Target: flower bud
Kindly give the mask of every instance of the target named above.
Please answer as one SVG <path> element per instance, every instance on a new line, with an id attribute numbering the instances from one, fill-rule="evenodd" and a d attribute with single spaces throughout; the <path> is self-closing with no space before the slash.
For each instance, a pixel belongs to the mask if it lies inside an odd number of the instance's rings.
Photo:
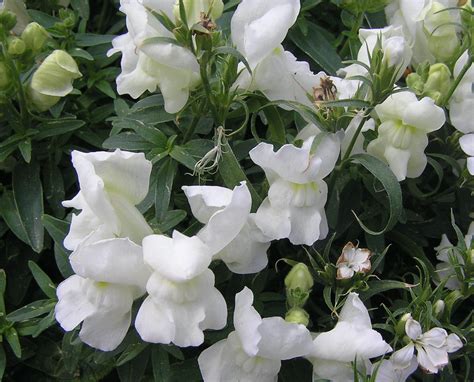
<path id="1" fill-rule="evenodd" d="M 407 76 L 406 80 L 407 86 L 414 91 L 417 95 L 421 95 L 423 92 L 425 83 L 424 82 L 421 76 L 417 73 L 411 73 Z"/>
<path id="2" fill-rule="evenodd" d="M 406 331 L 405 328 L 407 322 L 410 317 L 411 319 L 411 313 L 405 313 L 400 319 L 395 328 L 395 331 L 398 336 L 401 337 L 405 336 Z"/>
<path id="3" fill-rule="evenodd" d="M 39 24 L 35 22 L 32 22 L 27 25 L 25 29 L 21 35 L 21 37 L 26 45 L 26 48 L 31 50 L 34 54 L 40 52 L 43 48 L 46 42 L 49 37 L 49 35 L 45 29 Z"/>
<path id="4" fill-rule="evenodd" d="M 450 90 L 451 84 L 451 73 L 449 69 L 446 65 L 441 63 L 438 63 L 431 66 L 429 70 L 429 75 L 424 87 L 423 95 L 428 96 L 431 98 L 439 105 L 443 98 L 446 92 Z"/>
<path id="5" fill-rule="evenodd" d="M 285 286 L 289 289 L 299 289 L 306 292 L 310 291 L 314 283 L 313 278 L 307 266 L 303 263 L 299 263 L 294 266 L 288 274 L 285 279 Z"/>
<path id="6" fill-rule="evenodd" d="M 82 76 L 74 59 L 66 52 L 61 50 L 55 50 L 48 56 L 33 75 L 30 87 L 30 96 L 33 103 L 38 110 L 45 111 L 58 102 L 60 98 L 70 93 L 73 90 L 72 81 Z"/>
<path id="7" fill-rule="evenodd" d="M 445 306 L 446 306 L 445 302 L 442 300 L 437 300 L 433 306 L 433 312 L 436 318 L 440 319 L 442 317 L 445 310 Z"/>
<path id="8" fill-rule="evenodd" d="M 404 65 L 403 69 L 404 71 L 408 63 L 406 59 L 408 46 L 406 44 L 405 38 L 401 36 L 395 36 L 387 39 L 383 44 L 383 61 L 387 64 L 389 68 L 398 68 Z"/>
<path id="9" fill-rule="evenodd" d="M 10 85 L 10 77 L 9 70 L 7 66 L 4 62 L 0 62 L 0 91 L 3 91 L 7 90 Z"/>
<path id="10" fill-rule="evenodd" d="M 16 16 L 13 12 L 6 10 L 0 12 L 0 25 L 7 31 L 8 31 L 12 30 L 15 26 L 17 22 L 17 20 Z"/>
<path id="11" fill-rule="evenodd" d="M 8 40 L 8 53 L 11 55 L 16 56 L 20 55 L 24 53 L 26 49 L 26 45 L 22 39 L 17 37 L 10 37 Z"/>
<path id="12" fill-rule="evenodd" d="M 192 26 L 207 19 L 214 21 L 218 19 L 223 13 L 224 5 L 222 0 L 183 0 L 184 8 L 185 8 L 188 27 Z M 180 20 L 179 3 L 180 2 L 176 2 L 174 9 L 174 14 L 177 20 Z"/>
<path id="13" fill-rule="evenodd" d="M 305 326 L 309 325 L 309 315 L 304 309 L 298 308 L 292 308 L 286 313 L 285 317 L 285 321 L 289 322 L 290 323 L 301 324 Z"/>

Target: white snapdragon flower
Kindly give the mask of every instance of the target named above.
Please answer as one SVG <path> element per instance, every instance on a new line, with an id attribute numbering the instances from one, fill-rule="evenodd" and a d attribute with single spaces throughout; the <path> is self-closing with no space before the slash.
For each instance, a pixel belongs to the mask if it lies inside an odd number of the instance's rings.
<path id="1" fill-rule="evenodd" d="M 166 111 L 170 113 L 176 113 L 184 107 L 189 97 L 189 92 L 200 83 L 200 68 L 196 58 L 190 50 L 172 43 L 163 41 L 153 41 L 152 37 L 159 37 L 174 38 L 172 34 L 144 7 L 148 7 L 158 13 L 164 12 L 170 19 L 174 19 L 173 12 L 175 0 L 168 0 L 159 2 L 150 0 L 121 0 L 120 10 L 126 14 L 126 18 L 128 33 L 117 37 L 113 41 L 113 48 L 108 52 L 109 56 L 118 52 L 122 52 L 122 71 L 117 80 L 117 89 L 120 94 L 128 94 L 134 98 L 137 98 L 146 91 L 154 92 L 159 86 L 164 98 Z"/>
<path id="2" fill-rule="evenodd" d="M 125 337 L 131 321 L 131 308 L 134 300 L 145 294 L 145 285 L 152 271 L 144 264 L 141 245 L 142 238 L 153 232 L 135 206 L 142 201 L 148 192 L 151 164 L 143 155 L 117 150 L 113 153 L 101 152 L 87 154 L 74 151 L 72 155 L 73 163 L 79 177 L 80 191 L 72 201 L 64 202 L 65 206 L 83 210 L 79 215 L 73 215 L 70 231 L 64 241 L 65 247 L 73 251 L 69 259 L 75 274 L 64 281 L 57 287 L 58 302 L 55 309 L 56 319 L 66 331 L 73 330 L 79 323 L 83 322 L 80 334 L 82 341 L 93 347 L 106 351 L 115 349 Z"/>
<path id="3" fill-rule="evenodd" d="M 270 239 L 266 237 L 255 224 L 255 214 L 249 214 L 246 223 L 238 235 L 224 248 L 214 255 L 214 259 L 219 259 L 223 261 L 232 272 L 241 274 L 256 273 L 265 268 L 268 264 L 267 251 L 270 245 Z M 192 211 L 197 220 L 204 224 L 208 224 L 215 214 L 220 212 L 232 202 L 233 191 L 226 188 L 215 186 L 184 186 L 182 188 L 186 195 Z"/>
<path id="4" fill-rule="evenodd" d="M 367 65 L 370 65 L 370 54 L 371 56 L 379 39 L 383 53 L 383 60 L 386 64 L 388 68 L 393 68 L 396 74 L 396 81 L 401 78 L 405 70 L 410 64 L 412 56 L 412 52 L 403 35 L 401 27 L 390 26 L 380 29 L 359 29 L 359 38 L 362 44 L 358 53 L 357 60 Z M 340 70 L 343 73 L 345 73 L 347 78 L 358 75 L 367 75 L 367 70 L 362 66 L 357 64 L 353 64 Z"/>
<path id="5" fill-rule="evenodd" d="M 251 195 L 244 182 L 232 192 L 231 200 L 224 208 L 213 213 L 205 226 L 196 236 L 188 237 L 174 230 L 172 238 L 161 235 L 150 235 L 143 240 L 144 261 L 154 270 L 146 286 L 149 295 L 145 300 L 139 310 L 136 319 L 135 326 L 143 341 L 155 343 L 173 343 L 181 347 L 201 345 L 204 340 L 203 331 L 207 329 L 222 329 L 227 323 L 227 307 L 224 298 L 214 285 L 214 274 L 208 268 L 214 255 L 226 247 L 241 231 L 247 220 L 251 206 Z"/>
<path id="6" fill-rule="evenodd" d="M 370 250 L 363 248 L 359 248 L 353 245 L 353 243 L 349 242 L 344 247 L 341 255 L 338 259 L 336 264 L 337 272 L 337 279 L 349 279 L 353 277 L 356 273 L 366 273 L 370 271 L 371 265 L 370 258 L 372 254 Z"/>
<path id="7" fill-rule="evenodd" d="M 384 359 L 376 363 L 372 367 L 372 374 L 376 374 L 375 382 L 405 382 L 411 374 L 412 374 L 416 371 L 418 367 L 418 363 L 415 357 L 413 357 L 409 360 L 402 359 L 396 351 L 389 359 Z"/>
<path id="8" fill-rule="evenodd" d="M 468 157 L 467 160 L 467 166 L 468 170 L 471 175 L 474 175 L 474 134 L 469 134 L 462 136 L 459 141 L 460 145 L 462 149 Z"/>
<path id="9" fill-rule="evenodd" d="M 319 85 L 323 72 L 316 75 L 310 70 L 308 62 L 299 62 L 293 54 L 283 49 L 282 43 L 289 29 L 295 22 L 300 10 L 300 2 L 296 0 L 278 0 L 270 2 L 263 0 L 244 0 L 239 4 L 231 22 L 232 39 L 237 49 L 247 60 L 252 70 L 252 76 L 243 65 L 239 67 L 242 71 L 234 86 L 249 91 L 260 90 L 270 101 L 281 100 L 293 101 L 312 106 L 310 96 L 314 87 Z"/>
<path id="10" fill-rule="evenodd" d="M 437 259 L 442 262 L 437 264 L 436 268 L 440 281 L 446 281 L 445 287 L 451 290 L 457 290 L 461 288 L 461 283 L 456 274 L 453 263 L 453 259 L 462 266 L 465 264 L 464 258 L 457 248 L 453 245 L 445 234 L 443 234 L 439 245 L 434 248 L 437 252 Z M 474 233 L 474 224 L 471 224 L 466 235 L 465 234 L 464 242 L 467 249 L 470 250 Z"/>
<path id="11" fill-rule="evenodd" d="M 353 369 L 351 362 L 357 361 L 358 367 L 364 367 L 369 359 L 380 356 L 392 351 L 392 348 L 386 343 L 378 332 L 372 329 L 372 325 L 368 312 L 366 308 L 356 293 L 350 293 L 339 315 L 339 319 L 334 329 L 317 335 L 313 342 L 313 349 L 307 357 L 313 363 L 313 375 L 314 379 L 320 378 L 324 379 L 328 379 L 334 382 L 349 382 L 353 381 Z"/>
<path id="12" fill-rule="evenodd" d="M 281 366 L 281 361 L 302 356 L 308 353 L 312 346 L 312 340 L 309 331 L 302 325 L 287 322 L 280 317 L 261 318 L 253 306 L 253 292 L 246 287 L 235 296 L 234 325 L 235 329 L 227 338 L 216 343 L 201 353 L 198 360 L 201 373 L 205 382 L 225 381 L 230 382 L 238 381 L 247 382 L 255 381 L 270 382 L 275 381 Z"/>
<path id="13" fill-rule="evenodd" d="M 268 196 L 259 208 L 255 218 L 255 222 L 265 235 L 273 239 L 288 238 L 294 244 L 301 244 L 312 245 L 315 241 L 325 238 L 329 232 L 324 208 L 327 198 L 327 186 L 323 179 L 332 171 L 339 155 L 340 144 L 336 135 L 309 137 L 300 148 L 290 144 L 285 145 L 275 153 L 271 144 L 261 143 L 249 152 L 251 159 L 264 170 L 270 186 Z M 319 144 L 313 146 L 314 140 L 321 138 Z"/>
<path id="14" fill-rule="evenodd" d="M 413 64 L 419 64 L 427 60 L 431 63 L 448 61 L 456 52 L 460 45 L 460 39 L 458 35 L 458 27 L 455 25 L 460 23 L 460 14 L 458 10 L 449 8 L 456 8 L 457 4 L 457 0 L 394 0 L 386 8 L 386 13 L 387 19 L 391 25 L 398 27 L 402 27 L 404 36 L 412 48 L 413 54 Z"/>
<path id="15" fill-rule="evenodd" d="M 433 374 L 445 367 L 449 362 L 448 353 L 457 352 L 463 345 L 457 334 L 452 334 L 448 335 L 444 329 L 436 327 L 424 333 L 422 331 L 421 325 L 415 320 L 410 315 L 406 321 L 405 326 L 405 331 L 411 342 L 403 348 L 392 355 L 397 359 L 399 364 L 403 364 L 407 365 L 411 363 L 416 349 L 417 353 L 416 357 L 419 365 L 425 372 Z"/>
<path id="16" fill-rule="evenodd" d="M 466 72 L 458 86 L 453 94 L 449 104 L 449 110 L 450 120 L 453 126 L 458 130 L 466 134 L 470 133 L 474 133 L 474 90 L 474 65 L 471 65 L 470 69 Z M 468 63 L 468 56 L 469 52 L 466 50 L 456 62 L 453 75 L 454 74 L 455 79 L 459 75 L 463 68 Z"/>
<path id="17" fill-rule="evenodd" d="M 409 178 L 415 178 L 421 175 L 427 165 L 427 159 L 424 151 L 428 144 L 428 134 L 441 128 L 445 122 L 445 115 L 443 109 L 437 106 L 431 98 L 426 97 L 419 101 L 414 93 L 404 91 L 393 94 L 375 108 L 378 117 L 382 122 L 378 129 L 378 137 L 369 143 L 366 151 L 387 163 L 399 181 Z"/>

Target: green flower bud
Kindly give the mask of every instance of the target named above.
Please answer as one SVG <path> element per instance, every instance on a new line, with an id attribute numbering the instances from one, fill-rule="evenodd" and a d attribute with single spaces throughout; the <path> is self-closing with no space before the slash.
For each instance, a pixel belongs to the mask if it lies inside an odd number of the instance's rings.
<path id="1" fill-rule="evenodd" d="M 12 30 L 15 26 L 17 22 L 17 20 L 16 16 L 13 12 L 6 10 L 1 12 L 0 13 L 0 25 L 7 31 L 8 31 Z"/>
<path id="2" fill-rule="evenodd" d="M 10 72 L 7 66 L 4 62 L 0 62 L 0 91 L 4 91 L 8 89 L 10 85 L 11 82 L 10 77 Z"/>
<path id="3" fill-rule="evenodd" d="M 303 309 L 299 308 L 292 308 L 286 313 L 285 317 L 285 321 L 292 323 L 301 324 L 305 326 L 309 325 L 309 316 L 307 312 Z"/>
<path id="4" fill-rule="evenodd" d="M 288 274 L 285 279 L 285 286 L 289 289 L 299 289 L 305 292 L 309 292 L 313 286 L 314 283 L 313 278 L 307 266 L 303 263 L 299 263 L 294 266 Z"/>
<path id="5" fill-rule="evenodd" d="M 26 45 L 22 39 L 17 37 L 10 37 L 8 40 L 8 53 L 11 55 L 16 56 L 20 55 L 24 53 L 26 49 Z"/>
<path id="6" fill-rule="evenodd" d="M 434 100 L 439 105 L 443 98 L 446 92 L 450 89 L 452 80 L 451 79 L 451 73 L 449 69 L 446 65 L 441 63 L 438 63 L 431 66 L 429 70 L 429 75 L 424 87 L 423 95 L 428 96 Z"/>
<path id="7" fill-rule="evenodd" d="M 463 294 L 458 290 L 453 290 L 453 291 L 449 293 L 447 297 L 445 299 L 446 307 L 448 308 L 448 312 L 451 312 L 455 304 L 459 301 L 463 300 L 464 298 Z"/>
<path id="8" fill-rule="evenodd" d="M 75 61 L 67 52 L 60 50 L 55 50 L 48 56 L 33 75 L 29 89 L 29 94 L 34 105 L 38 110 L 43 111 L 47 110 L 63 97 L 70 93 L 73 89 L 72 83 L 74 79 L 80 78 L 82 76 Z"/>
<path id="9" fill-rule="evenodd" d="M 411 313 L 407 313 L 403 315 L 397 324 L 395 328 L 395 331 L 398 336 L 403 338 L 406 334 L 405 327 L 407 320 L 411 317 Z"/>
<path id="10" fill-rule="evenodd" d="M 433 306 L 433 312 L 436 318 L 440 319 L 442 317 L 445 310 L 445 306 L 446 306 L 445 302 L 442 300 L 437 300 Z"/>
<path id="11" fill-rule="evenodd" d="M 407 86 L 414 91 L 417 95 L 421 95 L 423 93 L 424 87 L 424 82 L 420 75 L 416 73 L 411 73 L 406 77 Z"/>
<path id="12" fill-rule="evenodd" d="M 27 25 L 21 36 L 26 45 L 26 48 L 31 50 L 35 54 L 41 51 L 45 45 L 45 44 L 49 37 L 49 35 L 45 29 L 39 24 L 35 22 L 32 22 Z"/>
<path id="13" fill-rule="evenodd" d="M 183 0 L 184 8 L 185 8 L 188 27 L 190 27 L 198 23 L 203 22 L 203 23 L 216 20 L 223 14 L 224 5 L 222 0 Z M 180 2 L 176 2 L 174 9 L 174 14 L 177 20 L 180 20 L 179 3 Z"/>

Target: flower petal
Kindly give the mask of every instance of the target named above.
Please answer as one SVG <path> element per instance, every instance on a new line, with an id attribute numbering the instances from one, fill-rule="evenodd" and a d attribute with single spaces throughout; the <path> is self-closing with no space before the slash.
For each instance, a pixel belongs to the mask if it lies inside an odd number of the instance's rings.
<path id="1" fill-rule="evenodd" d="M 410 314 L 405 324 L 405 331 L 408 336 L 413 340 L 417 340 L 422 334 L 422 329 L 420 323 L 412 318 Z"/>
<path id="2" fill-rule="evenodd" d="M 403 114 L 403 122 L 405 125 L 412 126 L 422 130 L 427 133 L 435 131 L 442 127 L 446 121 L 444 110 L 435 104 L 433 99 L 425 96 L 423 99 L 417 102 L 410 103 L 405 110 Z"/>
<path id="3" fill-rule="evenodd" d="M 141 338 L 146 342 L 168 344 L 174 339 L 176 329 L 171 316 L 166 309 L 163 309 L 154 303 L 152 297 L 148 296 L 141 305 L 136 317 L 135 323 L 135 327 Z"/>
<path id="4" fill-rule="evenodd" d="M 262 337 L 259 331 L 259 328 L 262 323 L 262 319 L 261 317 L 252 305 L 254 298 L 252 291 L 245 286 L 244 289 L 235 296 L 235 307 L 233 320 L 234 322 L 234 326 L 242 344 L 242 347 L 249 356 L 256 356 L 259 350 L 259 343 Z"/>
<path id="5" fill-rule="evenodd" d="M 452 333 L 450 334 L 449 334 L 446 341 L 447 347 L 447 351 L 448 353 L 452 353 L 455 352 L 463 347 L 463 344 L 459 337 L 456 334 Z"/>
<path id="6" fill-rule="evenodd" d="M 182 188 L 187 198 L 191 208 L 191 210 L 195 218 L 204 224 L 208 223 L 213 214 L 214 214 L 231 203 L 232 199 L 232 190 L 223 187 L 213 186 L 183 186 Z"/>

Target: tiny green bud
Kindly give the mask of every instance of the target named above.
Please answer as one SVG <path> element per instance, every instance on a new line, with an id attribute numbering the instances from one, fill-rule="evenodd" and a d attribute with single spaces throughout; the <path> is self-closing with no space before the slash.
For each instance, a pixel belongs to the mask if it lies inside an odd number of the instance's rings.
<path id="1" fill-rule="evenodd" d="M 307 312 L 303 309 L 299 308 L 292 308 L 286 313 L 285 317 L 285 321 L 292 323 L 301 324 L 305 326 L 309 325 L 309 316 Z"/>
<path id="2" fill-rule="evenodd" d="M 26 45 L 22 39 L 17 37 L 10 37 L 8 40 L 8 53 L 11 55 L 16 56 L 20 55 L 24 53 L 26 49 Z"/>
<path id="3" fill-rule="evenodd" d="M 15 26 L 17 22 L 17 18 L 15 14 L 13 12 L 6 10 L 0 12 L 0 25 L 2 25 L 5 30 L 8 31 L 12 30 Z"/>
<path id="4" fill-rule="evenodd" d="M 7 90 L 11 83 L 9 70 L 7 66 L 4 62 L 0 62 L 0 91 L 4 91 Z"/>
<path id="5" fill-rule="evenodd" d="M 404 337 L 406 333 L 405 326 L 407 321 L 411 316 L 411 314 L 409 313 L 405 313 L 400 319 L 395 328 L 395 331 L 398 336 L 403 338 Z"/>
<path id="6" fill-rule="evenodd" d="M 415 73 L 411 73 L 406 77 L 407 86 L 414 91 L 417 95 L 421 95 L 423 93 L 424 87 L 424 82 L 419 74 Z"/>
<path id="7" fill-rule="evenodd" d="M 285 286 L 289 289 L 296 289 L 298 288 L 303 291 L 308 292 L 310 291 L 314 283 L 313 278 L 307 266 L 303 263 L 299 263 L 294 266 L 288 274 L 285 279 Z"/>
<path id="8" fill-rule="evenodd" d="M 49 36 L 48 32 L 39 24 L 35 22 L 32 22 L 27 25 L 25 29 L 21 35 L 21 37 L 26 45 L 26 48 L 34 52 L 32 53 L 37 53 L 41 51 L 45 45 L 46 41 L 48 40 Z"/>
<path id="9" fill-rule="evenodd" d="M 55 104 L 60 98 L 70 93 L 73 89 L 72 83 L 74 79 L 80 78 L 82 76 L 76 63 L 72 57 L 67 52 L 60 50 L 55 50 L 48 56 L 33 75 L 29 89 L 30 97 L 35 107 L 41 111 L 45 111 Z"/>
<path id="10" fill-rule="evenodd" d="M 437 300 L 433 306 L 433 312 L 436 318 L 440 319 L 442 317 L 445 310 L 445 302 L 442 300 Z"/>
<path id="11" fill-rule="evenodd" d="M 424 86 L 423 94 L 431 98 L 439 105 L 443 98 L 446 92 L 450 90 L 451 84 L 451 73 L 449 69 L 446 65 L 441 63 L 438 63 L 431 66 L 429 70 L 428 78 Z"/>

